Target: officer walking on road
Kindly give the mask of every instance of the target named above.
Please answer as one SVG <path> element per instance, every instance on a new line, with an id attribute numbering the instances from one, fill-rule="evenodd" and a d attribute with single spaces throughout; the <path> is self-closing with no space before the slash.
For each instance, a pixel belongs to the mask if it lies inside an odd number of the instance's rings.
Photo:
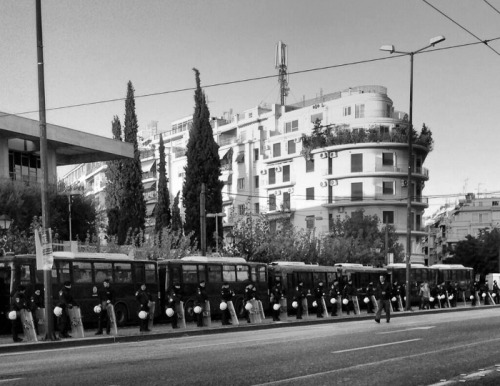
<path id="1" fill-rule="evenodd" d="M 378 309 L 375 318 L 376 323 L 380 323 L 381 316 L 382 310 L 385 310 L 387 323 L 391 322 L 390 321 L 390 300 L 392 291 L 392 287 L 390 283 L 386 279 L 385 275 L 380 275 L 379 283 L 377 284 L 375 292 L 375 296 L 377 300 Z"/>
<path id="2" fill-rule="evenodd" d="M 101 312 L 99 313 L 98 326 L 98 330 L 95 335 L 102 335 L 104 325 L 106 328 L 106 332 L 109 336 L 111 325 L 111 321 L 107 311 L 107 305 L 113 305 L 115 301 L 115 291 L 111 288 L 109 279 L 105 279 L 102 284 L 103 284 L 102 288 L 100 289 L 98 293 L 101 306 Z"/>

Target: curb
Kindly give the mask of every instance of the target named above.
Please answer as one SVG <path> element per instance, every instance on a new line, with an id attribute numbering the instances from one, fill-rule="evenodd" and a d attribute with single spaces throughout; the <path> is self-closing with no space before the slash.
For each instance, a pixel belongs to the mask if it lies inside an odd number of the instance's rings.
<path id="1" fill-rule="evenodd" d="M 147 341 L 215 334 L 220 334 L 238 331 L 254 331 L 271 329 L 294 326 L 305 326 L 321 324 L 330 324 L 343 323 L 361 320 L 374 320 L 374 314 L 368 315 L 364 314 L 350 317 L 345 316 L 313 319 L 312 318 L 299 321 L 289 318 L 288 320 L 276 323 L 271 322 L 263 324 L 240 324 L 239 326 L 227 327 L 214 327 L 189 330 L 172 331 L 144 334 L 122 335 L 96 338 L 92 337 L 77 339 L 67 339 L 51 341 L 43 341 L 33 342 L 0 344 L 0 354 L 4 354 L 31 351 L 58 349 L 68 347 L 76 347 L 95 346 L 118 343 L 141 342 Z M 416 315 L 471 311 L 482 309 L 487 309 L 498 308 L 500 305 L 486 305 L 488 306 L 462 307 L 428 310 L 414 310 L 390 313 L 392 318 L 410 317 Z"/>

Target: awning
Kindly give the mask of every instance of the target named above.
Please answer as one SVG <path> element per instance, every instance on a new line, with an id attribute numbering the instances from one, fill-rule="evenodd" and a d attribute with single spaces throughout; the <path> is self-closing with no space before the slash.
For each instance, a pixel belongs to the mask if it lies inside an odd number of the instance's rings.
<path id="1" fill-rule="evenodd" d="M 286 211 L 284 212 L 280 211 L 266 214 L 267 219 L 271 221 L 273 220 L 282 219 L 290 219 L 295 211 Z"/>
<path id="2" fill-rule="evenodd" d="M 144 183 L 143 188 L 145 192 L 152 190 L 156 190 L 156 181 L 152 181 Z"/>
<path id="3" fill-rule="evenodd" d="M 153 214 L 154 210 L 156 206 L 156 203 L 151 203 L 153 204 L 147 204 L 146 207 L 146 216 L 151 217 Z"/>
<path id="4" fill-rule="evenodd" d="M 227 150 L 227 151 L 221 159 L 221 161 L 228 162 L 232 162 L 233 149 L 231 148 Z"/>
<path id="5" fill-rule="evenodd" d="M 148 160 L 141 164 L 142 171 L 143 173 L 150 172 L 154 165 L 155 165 L 156 161 L 156 160 L 152 159 L 154 160 Z"/>
<path id="6" fill-rule="evenodd" d="M 240 152 L 242 153 L 239 153 L 235 161 L 238 163 L 243 163 L 244 161 L 244 152 Z"/>

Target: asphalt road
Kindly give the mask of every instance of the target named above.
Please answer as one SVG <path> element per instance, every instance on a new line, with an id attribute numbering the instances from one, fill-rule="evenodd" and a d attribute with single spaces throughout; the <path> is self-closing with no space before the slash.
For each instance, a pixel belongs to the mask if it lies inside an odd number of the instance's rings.
<path id="1" fill-rule="evenodd" d="M 500 385 L 500 323 L 500 309 L 495 308 L 476 311 L 418 315 L 402 318 L 393 318 L 388 325 L 383 318 L 380 324 L 367 320 L 309 326 L 299 325 L 266 330 L 234 332 L 129 343 L 116 343 L 102 346 L 72 347 L 32 352 L 8 353 L 0 355 L 0 385 L 258 385 L 442 385 L 463 384 L 465 379 L 467 385 Z"/>

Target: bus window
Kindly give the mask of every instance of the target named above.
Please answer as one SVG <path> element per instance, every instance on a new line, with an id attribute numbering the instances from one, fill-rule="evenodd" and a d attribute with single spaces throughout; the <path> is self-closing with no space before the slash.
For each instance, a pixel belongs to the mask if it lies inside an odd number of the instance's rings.
<path id="1" fill-rule="evenodd" d="M 206 281 L 206 276 L 205 265 L 198 265 L 198 273 L 199 281 Z"/>
<path id="2" fill-rule="evenodd" d="M 326 284 L 329 288 L 336 280 L 336 274 L 334 272 L 331 272 L 327 273 L 327 284 Z"/>
<path id="3" fill-rule="evenodd" d="M 258 274 L 258 281 L 264 283 L 266 282 L 266 267 L 262 266 L 258 267 L 257 266 Z"/>
<path id="4" fill-rule="evenodd" d="M 156 275 L 155 264 L 146 263 L 145 266 L 145 282 L 148 284 L 155 284 L 157 280 L 156 279 Z"/>
<path id="5" fill-rule="evenodd" d="M 298 272 L 297 274 L 298 278 L 298 282 L 302 281 L 304 284 L 304 288 L 307 289 L 311 289 L 313 288 L 312 283 L 312 276 L 310 272 Z"/>
<path id="6" fill-rule="evenodd" d="M 131 263 L 115 263 L 114 266 L 114 272 L 115 282 L 118 283 L 132 283 L 132 270 Z"/>
<path id="7" fill-rule="evenodd" d="M 198 283 L 197 272 L 197 267 L 194 265 L 184 265 L 182 266 L 183 276 L 183 282 L 184 284 L 193 283 Z"/>
<path id="8" fill-rule="evenodd" d="M 313 283 L 316 287 L 321 280 L 324 284 L 326 284 L 325 279 L 326 276 L 325 273 L 321 272 L 313 272 Z"/>
<path id="9" fill-rule="evenodd" d="M 95 277 L 95 282 L 97 283 L 101 283 L 106 279 L 110 279 L 108 280 L 112 281 L 112 263 L 94 263 Z"/>
<path id="10" fill-rule="evenodd" d="M 173 267 L 171 268 L 172 274 L 172 279 L 174 285 L 176 283 L 180 284 L 181 282 L 181 268 L 179 267 Z"/>
<path id="11" fill-rule="evenodd" d="M 28 264 L 24 264 L 20 266 L 20 284 L 24 285 L 25 286 L 29 286 L 31 283 L 31 274 L 30 267 Z"/>
<path id="12" fill-rule="evenodd" d="M 57 274 L 59 279 L 59 283 L 63 283 L 66 281 L 70 281 L 70 266 L 69 262 L 57 262 Z"/>
<path id="13" fill-rule="evenodd" d="M 209 282 L 214 283 L 218 283 L 222 282 L 222 267 L 218 265 L 209 265 L 208 268 L 208 278 Z"/>
<path id="14" fill-rule="evenodd" d="M 229 265 L 224 265 L 223 268 L 223 281 L 228 282 L 234 282 L 236 281 L 236 277 L 235 266 Z"/>
<path id="15" fill-rule="evenodd" d="M 91 283 L 92 281 L 92 270 L 91 263 L 85 262 L 74 262 L 73 265 L 73 279 L 75 283 Z"/>
<path id="16" fill-rule="evenodd" d="M 248 281 L 250 276 L 249 273 L 249 268 L 248 266 L 238 265 L 236 267 L 237 275 L 236 279 L 240 282 Z"/>

